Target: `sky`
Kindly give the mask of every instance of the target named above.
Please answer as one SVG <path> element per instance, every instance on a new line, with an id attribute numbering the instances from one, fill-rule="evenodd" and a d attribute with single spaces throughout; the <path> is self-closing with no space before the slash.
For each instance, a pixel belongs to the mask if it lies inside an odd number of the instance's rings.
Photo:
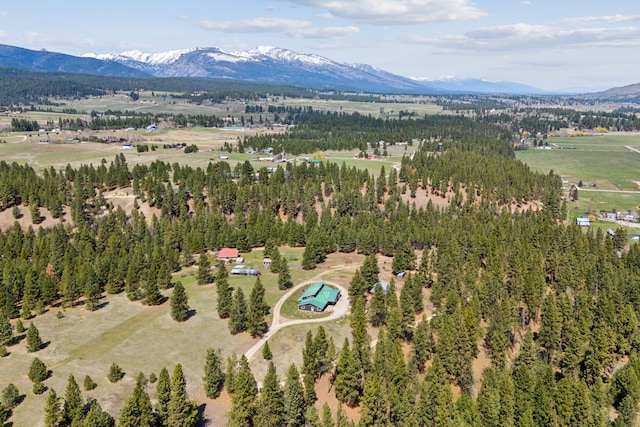
<path id="1" fill-rule="evenodd" d="M 409 77 L 436 78 L 451 76 L 523 83 L 549 90 L 578 90 L 616 87 L 640 82 L 640 2 L 635 0 L 292 0 L 193 0 L 152 2 L 113 0 L 107 2 L 70 0 L 61 1 L 0 1 L 0 43 L 36 50 L 42 49 L 74 55 L 112 53 L 134 50 L 150 53 L 199 47 L 217 47 L 226 51 L 247 50 L 263 45 L 280 47 L 298 52 L 320 55 L 339 62 L 368 64 L 393 73 Z"/>

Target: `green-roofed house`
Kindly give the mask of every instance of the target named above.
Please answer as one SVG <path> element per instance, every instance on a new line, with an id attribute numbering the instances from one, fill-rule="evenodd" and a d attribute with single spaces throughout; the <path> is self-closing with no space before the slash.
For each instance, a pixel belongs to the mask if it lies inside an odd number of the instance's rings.
<path id="1" fill-rule="evenodd" d="M 335 305 L 341 296 L 340 291 L 327 285 L 323 282 L 317 282 L 312 284 L 305 290 L 303 294 L 298 300 L 298 306 L 300 310 L 316 312 L 321 312 L 325 310 L 328 305 Z"/>

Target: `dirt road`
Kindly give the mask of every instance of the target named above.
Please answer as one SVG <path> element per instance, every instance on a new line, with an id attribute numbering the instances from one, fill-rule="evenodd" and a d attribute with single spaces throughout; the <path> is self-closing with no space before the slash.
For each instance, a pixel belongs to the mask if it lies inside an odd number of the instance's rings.
<path id="1" fill-rule="evenodd" d="M 346 315 L 349 310 L 349 300 L 347 290 L 342 286 L 334 282 L 323 280 L 322 276 L 329 273 L 349 268 L 352 266 L 338 266 L 317 275 L 311 279 L 296 285 L 280 298 L 274 307 L 273 312 L 273 319 L 268 332 L 245 353 L 246 358 L 250 360 L 262 347 L 266 341 L 274 335 L 281 329 L 290 326 L 311 323 L 315 323 L 326 322 L 338 319 Z M 330 285 L 340 290 L 341 294 L 341 298 L 333 308 L 332 312 L 329 316 L 312 319 L 296 319 L 283 321 L 281 311 L 283 305 L 297 290 L 310 284 L 321 280 Z"/>

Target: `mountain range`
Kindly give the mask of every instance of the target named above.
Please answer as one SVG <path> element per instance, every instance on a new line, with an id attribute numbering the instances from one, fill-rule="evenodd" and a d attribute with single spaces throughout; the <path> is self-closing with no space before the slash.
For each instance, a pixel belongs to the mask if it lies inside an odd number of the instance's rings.
<path id="1" fill-rule="evenodd" d="M 160 53 L 146 53 L 138 51 L 130 51 L 117 54 L 88 54 L 76 56 L 42 50 L 38 51 L 0 44 L 0 67 L 16 68 L 31 71 L 63 72 L 122 77 L 181 77 L 219 79 L 248 82 L 291 85 L 320 89 L 350 90 L 379 93 L 436 94 L 484 94 L 489 93 L 512 94 L 545 94 L 543 90 L 530 86 L 509 82 L 492 82 L 479 79 L 444 78 L 440 79 L 411 78 L 398 75 L 364 64 L 353 64 L 337 62 L 318 55 L 302 54 L 281 48 L 262 46 L 251 50 L 228 52 L 216 47 L 177 50 Z"/>

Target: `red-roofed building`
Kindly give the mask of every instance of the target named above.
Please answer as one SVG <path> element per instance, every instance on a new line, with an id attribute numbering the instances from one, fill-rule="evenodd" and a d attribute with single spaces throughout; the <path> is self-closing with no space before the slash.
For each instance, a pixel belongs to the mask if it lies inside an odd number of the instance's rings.
<path id="1" fill-rule="evenodd" d="M 237 259 L 239 255 L 239 251 L 236 249 L 228 248 L 224 248 L 219 251 L 217 255 L 217 259 L 222 260 L 233 260 Z"/>

